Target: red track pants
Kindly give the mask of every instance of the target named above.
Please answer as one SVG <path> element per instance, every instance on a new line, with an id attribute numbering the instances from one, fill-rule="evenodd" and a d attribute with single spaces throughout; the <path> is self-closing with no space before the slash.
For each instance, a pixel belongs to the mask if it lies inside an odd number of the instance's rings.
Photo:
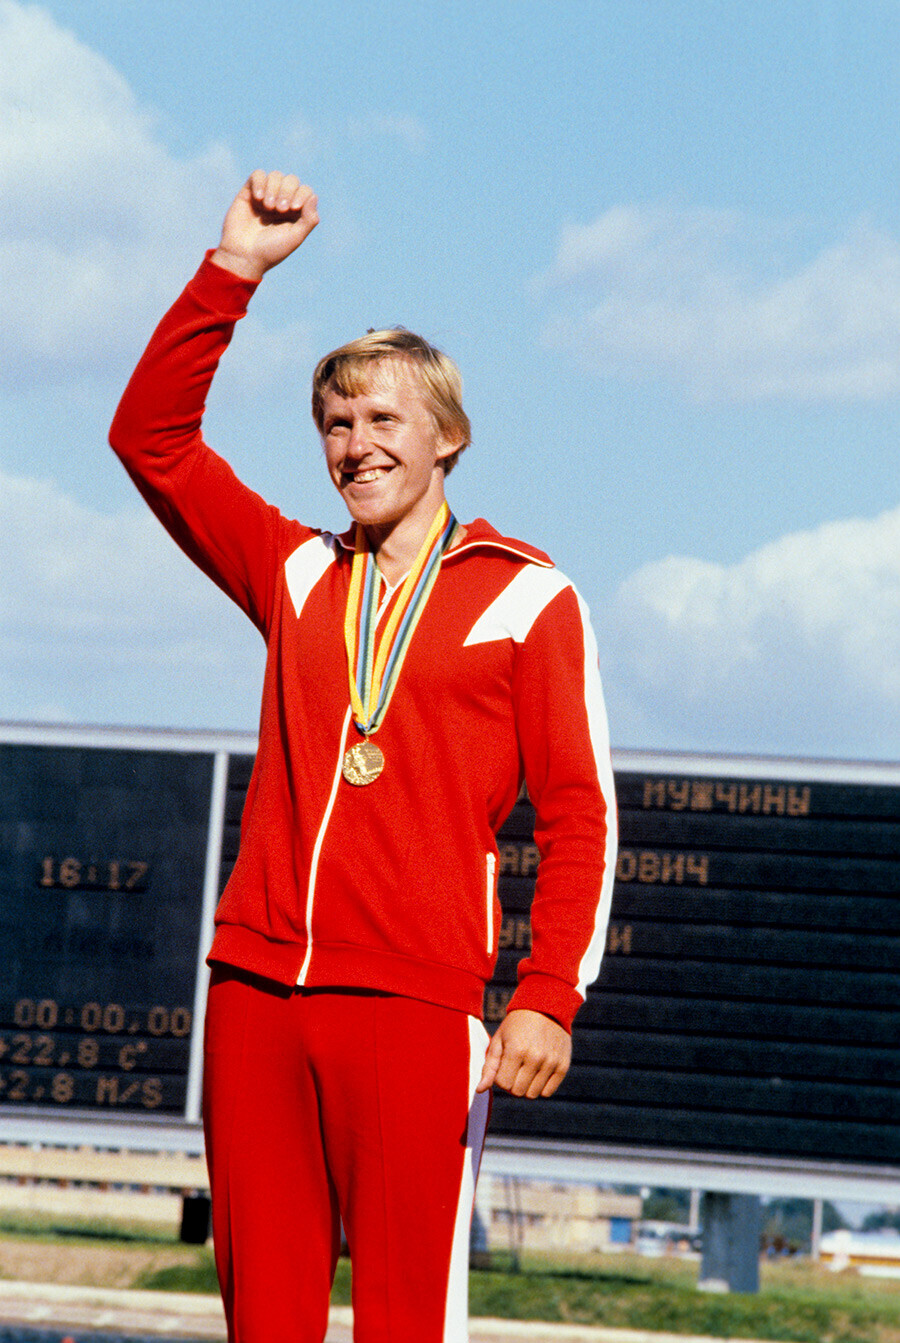
<path id="1" fill-rule="evenodd" d="M 343 1221 L 351 1256 L 355 1343 L 463 1343 L 467 1338 L 468 1237 L 477 1173 L 489 1110 L 489 1094 L 474 1095 L 488 1039 L 481 1023 L 459 1012 L 400 996 L 350 991 L 294 991 L 224 967 L 213 971 L 207 1015 L 204 1112 L 211 1185 L 214 1245 L 231 1343 L 322 1343 L 327 1329 L 328 1301 Z"/>

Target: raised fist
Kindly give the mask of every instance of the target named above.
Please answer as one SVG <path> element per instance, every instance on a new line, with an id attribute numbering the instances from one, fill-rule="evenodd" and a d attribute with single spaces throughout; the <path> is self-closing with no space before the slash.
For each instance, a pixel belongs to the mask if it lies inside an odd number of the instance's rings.
<path id="1" fill-rule="evenodd" d="M 265 272 L 285 259 L 302 243 L 318 222 L 317 198 L 310 187 L 302 184 L 295 175 L 255 170 L 239 191 L 225 218 L 220 246 L 211 259 L 221 266 L 250 280 L 258 281 Z"/>

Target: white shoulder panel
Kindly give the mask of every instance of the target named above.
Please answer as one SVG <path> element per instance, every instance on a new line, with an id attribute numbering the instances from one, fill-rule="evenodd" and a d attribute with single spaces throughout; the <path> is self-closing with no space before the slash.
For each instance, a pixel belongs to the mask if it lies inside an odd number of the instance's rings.
<path id="1" fill-rule="evenodd" d="M 578 600 L 584 637 L 585 663 L 585 703 L 588 721 L 588 729 L 594 755 L 601 791 L 607 802 L 604 873 L 592 937 L 579 966 L 577 990 L 582 997 L 586 996 L 587 987 L 598 975 L 605 944 L 611 908 L 618 842 L 618 827 L 608 725 L 598 662 L 598 651 L 587 606 L 579 595 Z"/>
<path id="2" fill-rule="evenodd" d="M 285 577 L 296 615 L 299 616 L 311 590 L 335 560 L 335 537 L 327 532 L 303 542 L 285 561 Z"/>
<path id="3" fill-rule="evenodd" d="M 516 575 L 506 587 L 476 621 L 465 640 L 465 646 L 511 638 L 516 643 L 524 642 L 534 622 L 551 600 L 570 584 L 570 580 L 557 569 L 527 563 Z"/>

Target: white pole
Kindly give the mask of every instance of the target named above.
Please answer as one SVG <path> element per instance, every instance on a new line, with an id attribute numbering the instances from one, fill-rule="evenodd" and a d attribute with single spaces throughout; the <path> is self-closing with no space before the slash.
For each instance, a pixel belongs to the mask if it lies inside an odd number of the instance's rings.
<path id="1" fill-rule="evenodd" d="M 811 1257 L 814 1262 L 818 1262 L 820 1255 L 820 1247 L 823 1219 L 823 1200 L 817 1197 L 813 1202 L 813 1215 L 811 1241 Z"/>

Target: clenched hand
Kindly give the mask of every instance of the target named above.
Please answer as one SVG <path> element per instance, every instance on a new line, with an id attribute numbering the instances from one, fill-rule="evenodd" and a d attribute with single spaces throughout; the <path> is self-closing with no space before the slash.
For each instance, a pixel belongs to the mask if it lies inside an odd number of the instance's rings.
<path id="1" fill-rule="evenodd" d="M 571 1037 L 557 1022 L 541 1013 L 519 1008 L 509 1013 L 494 1034 L 487 1050 L 483 1071 L 476 1092 L 487 1091 L 494 1083 L 514 1095 L 530 1098 L 549 1097 L 555 1092 L 567 1073 L 571 1060 Z"/>
<path id="2" fill-rule="evenodd" d="M 256 281 L 296 250 L 318 223 L 317 198 L 310 187 L 302 184 L 295 175 L 255 170 L 239 192 L 226 215 L 220 244 L 212 259 L 217 264 L 246 279 Z"/>

